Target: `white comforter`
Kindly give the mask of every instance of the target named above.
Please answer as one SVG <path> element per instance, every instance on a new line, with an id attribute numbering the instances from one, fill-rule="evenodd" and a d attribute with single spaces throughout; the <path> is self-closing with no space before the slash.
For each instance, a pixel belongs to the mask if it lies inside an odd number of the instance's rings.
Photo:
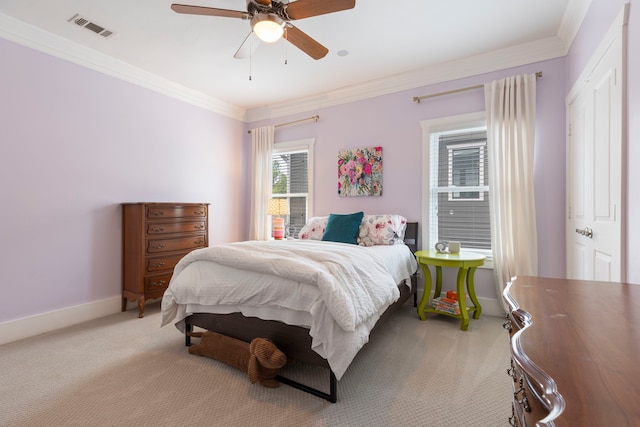
<path id="1" fill-rule="evenodd" d="M 358 350 L 368 341 L 368 334 L 383 311 L 399 297 L 397 283 L 408 279 L 415 270 L 415 261 L 404 244 L 387 247 L 362 247 L 339 243 L 304 240 L 291 241 L 254 241 L 233 243 L 196 250 L 186 256 L 175 266 L 173 278 L 162 300 L 162 326 L 176 320 L 182 329 L 180 322 L 190 313 L 203 311 L 225 313 L 237 311 L 269 320 L 278 320 L 310 328 L 313 349 L 326 359 L 339 380 Z"/>

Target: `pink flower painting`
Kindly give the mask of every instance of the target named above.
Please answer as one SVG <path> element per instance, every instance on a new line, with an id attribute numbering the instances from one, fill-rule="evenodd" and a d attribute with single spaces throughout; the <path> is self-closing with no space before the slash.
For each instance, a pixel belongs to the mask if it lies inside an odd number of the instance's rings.
<path id="1" fill-rule="evenodd" d="M 382 196 L 382 147 L 367 147 L 369 148 L 347 149 L 340 150 L 338 154 L 338 194 L 343 197 L 362 196 Z"/>

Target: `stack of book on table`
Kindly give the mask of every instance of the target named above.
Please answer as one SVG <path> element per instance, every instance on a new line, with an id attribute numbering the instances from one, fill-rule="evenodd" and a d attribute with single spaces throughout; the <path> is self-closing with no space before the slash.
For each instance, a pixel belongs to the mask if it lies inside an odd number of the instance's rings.
<path id="1" fill-rule="evenodd" d="M 432 305 L 436 310 L 456 315 L 460 315 L 460 310 L 457 299 L 448 298 L 448 297 L 441 296 L 433 299 L 432 301 Z"/>

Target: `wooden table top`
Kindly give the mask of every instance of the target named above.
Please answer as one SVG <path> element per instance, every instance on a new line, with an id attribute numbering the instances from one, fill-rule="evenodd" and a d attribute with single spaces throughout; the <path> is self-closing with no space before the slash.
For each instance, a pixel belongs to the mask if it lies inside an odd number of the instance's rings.
<path id="1" fill-rule="evenodd" d="M 558 391 L 565 400 L 566 408 L 556 421 L 556 426 L 640 426 L 640 285 L 618 283 L 554 279 L 519 276 L 507 292 L 521 309 L 531 315 L 532 324 L 522 332 L 519 338 L 523 353 L 551 377 L 555 381 Z"/>

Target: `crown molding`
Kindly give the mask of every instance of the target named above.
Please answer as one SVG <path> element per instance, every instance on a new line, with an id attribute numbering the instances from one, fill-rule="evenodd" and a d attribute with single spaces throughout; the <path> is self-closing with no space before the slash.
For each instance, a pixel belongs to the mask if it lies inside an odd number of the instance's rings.
<path id="1" fill-rule="evenodd" d="M 578 32 L 591 4 L 592 0 L 570 0 L 564 14 L 557 34 L 560 39 L 564 42 L 567 53 L 568 52 Z"/>
<path id="2" fill-rule="evenodd" d="M 564 42 L 557 36 L 544 39 L 443 63 L 381 79 L 373 80 L 322 94 L 301 99 L 247 110 L 244 118 L 244 122 L 251 122 L 294 114 L 331 106 L 370 98 L 406 90 L 418 88 L 444 82 L 538 62 L 565 56 L 567 52 Z"/>
<path id="3" fill-rule="evenodd" d="M 241 120 L 246 123 L 279 117 L 370 98 L 472 76 L 556 58 L 566 55 L 588 10 L 592 0 L 570 0 L 562 20 L 557 36 L 460 59 L 398 74 L 394 76 L 369 81 L 301 99 L 246 110 L 178 84 L 48 32 L 4 14 L 0 13 L 0 37 L 117 78 L 234 119 Z"/>
<path id="4" fill-rule="evenodd" d="M 0 37 L 53 56 L 148 89 L 237 120 L 242 120 L 245 114 L 244 109 L 193 90 L 96 51 L 23 22 L 7 15 L 0 13 Z"/>

